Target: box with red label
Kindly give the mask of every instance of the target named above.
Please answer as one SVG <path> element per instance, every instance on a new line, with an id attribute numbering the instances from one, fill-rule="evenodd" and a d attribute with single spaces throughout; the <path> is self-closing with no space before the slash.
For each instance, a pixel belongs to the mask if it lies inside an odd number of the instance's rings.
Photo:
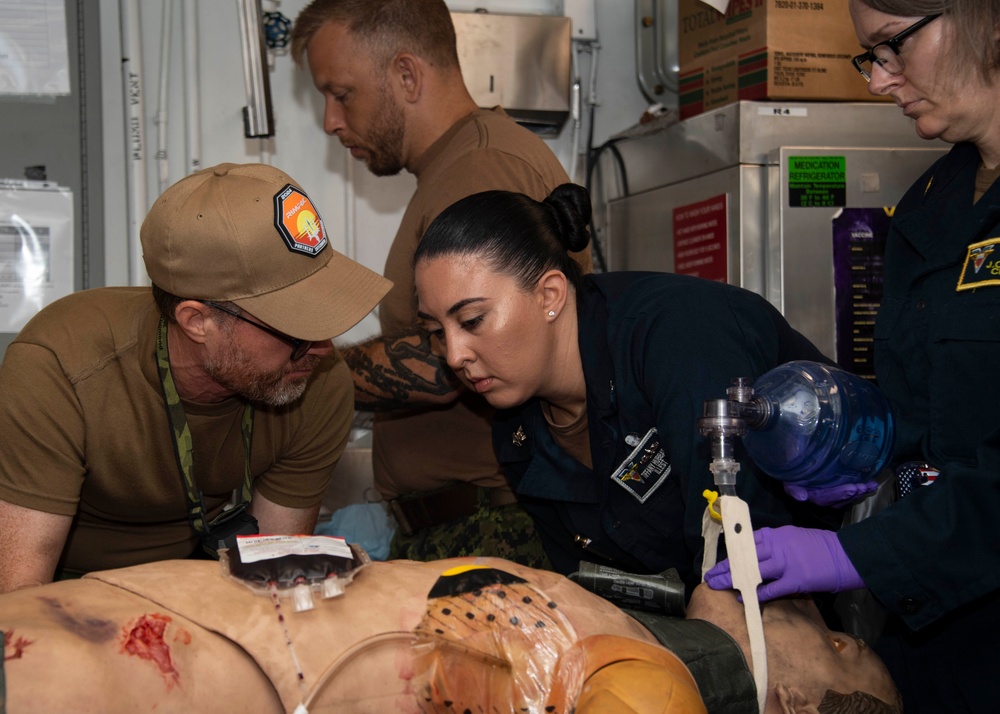
<path id="1" fill-rule="evenodd" d="M 848 11 L 848 0 L 730 0 L 724 14 L 699 0 L 678 0 L 679 107 L 681 119 L 740 100 L 784 100 L 878 101 L 867 90 L 867 84 L 849 61 L 861 51 Z"/>

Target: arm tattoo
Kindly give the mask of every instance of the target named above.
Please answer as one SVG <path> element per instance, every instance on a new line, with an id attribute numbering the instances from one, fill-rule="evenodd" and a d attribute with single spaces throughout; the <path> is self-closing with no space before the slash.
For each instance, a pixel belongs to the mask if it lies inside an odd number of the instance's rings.
<path id="1" fill-rule="evenodd" d="M 382 412 L 400 409 L 448 404 L 454 401 L 462 387 L 441 355 L 434 353 L 429 333 L 415 326 L 409 333 L 388 337 L 382 336 L 340 350 L 352 373 L 355 386 L 355 404 L 357 409 Z"/>

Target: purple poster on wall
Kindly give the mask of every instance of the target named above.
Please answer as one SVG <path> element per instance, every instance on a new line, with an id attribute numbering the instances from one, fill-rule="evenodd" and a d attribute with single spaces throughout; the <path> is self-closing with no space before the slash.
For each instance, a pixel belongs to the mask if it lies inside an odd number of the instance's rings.
<path id="1" fill-rule="evenodd" d="M 882 298 L 884 250 L 892 208 L 844 208 L 833 218 L 833 255 L 835 298 L 836 358 L 841 367 L 860 376 L 874 380 L 874 327 L 875 317 Z"/>

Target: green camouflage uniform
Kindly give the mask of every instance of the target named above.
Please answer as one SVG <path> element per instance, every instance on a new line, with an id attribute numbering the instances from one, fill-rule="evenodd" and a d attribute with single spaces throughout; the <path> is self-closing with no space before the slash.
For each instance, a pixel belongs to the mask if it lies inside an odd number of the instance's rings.
<path id="1" fill-rule="evenodd" d="M 424 528 L 408 536 L 397 529 L 390 547 L 390 559 L 406 559 L 422 561 L 468 556 L 485 556 L 502 558 L 527 566 L 548 570 L 552 568 L 530 516 L 516 503 L 493 507 L 487 505 L 485 489 L 481 489 L 479 509 L 471 516 Z"/>

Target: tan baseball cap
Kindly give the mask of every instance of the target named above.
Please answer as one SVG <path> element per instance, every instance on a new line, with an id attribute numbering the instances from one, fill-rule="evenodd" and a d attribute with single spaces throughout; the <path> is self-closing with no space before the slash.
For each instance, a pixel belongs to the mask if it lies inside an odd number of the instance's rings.
<path id="1" fill-rule="evenodd" d="M 353 327 L 378 304 L 392 286 L 392 282 L 332 249 L 322 219 L 310 199 L 291 177 L 271 165 L 224 163 L 189 175 L 171 186 L 158 198 L 142 224 L 140 236 L 146 270 L 153 285 L 182 298 L 232 302 L 275 329 L 299 339 L 320 341 L 337 336 Z"/>

